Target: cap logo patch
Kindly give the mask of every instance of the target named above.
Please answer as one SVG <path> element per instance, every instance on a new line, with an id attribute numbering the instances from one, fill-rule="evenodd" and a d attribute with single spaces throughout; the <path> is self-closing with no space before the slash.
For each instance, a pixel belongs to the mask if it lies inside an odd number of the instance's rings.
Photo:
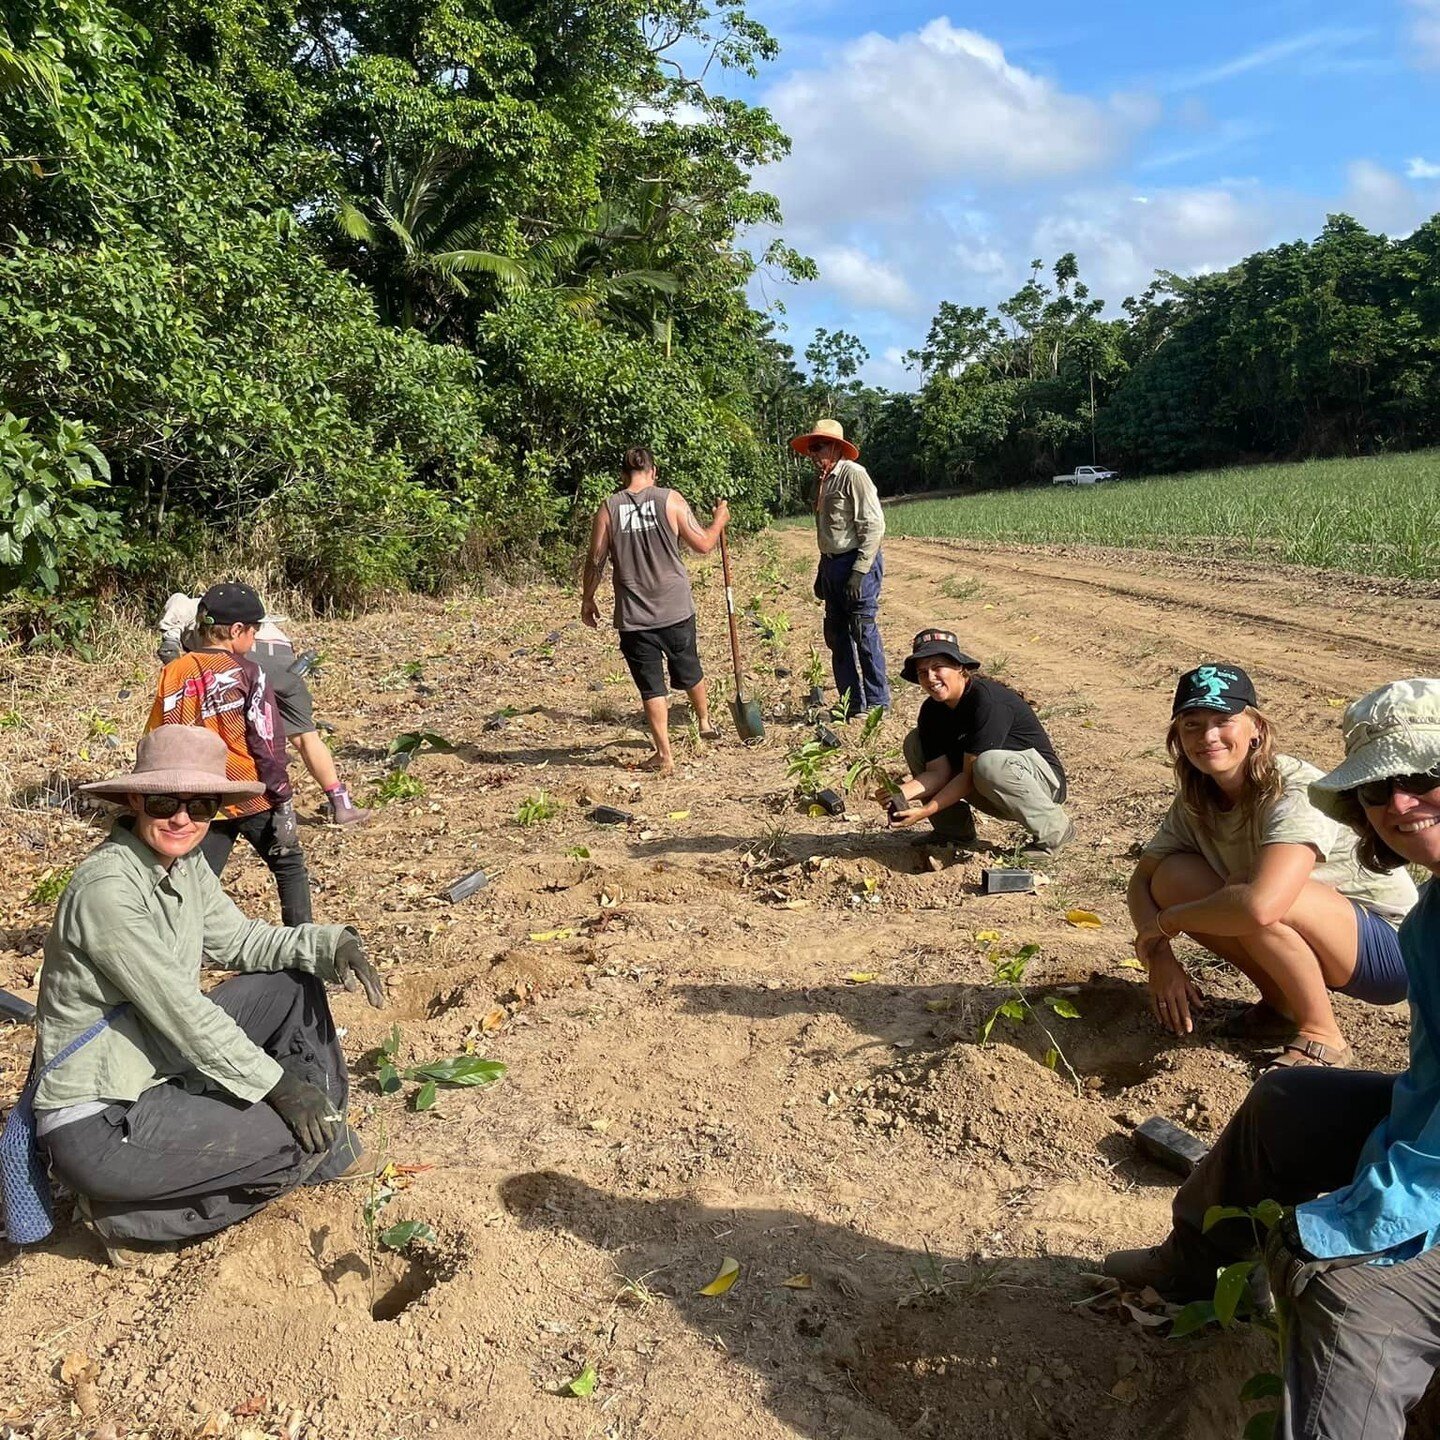
<path id="1" fill-rule="evenodd" d="M 1196 687 L 1201 690 L 1205 701 L 1219 703 L 1231 686 L 1239 678 L 1234 671 L 1208 665 L 1197 668 L 1193 677 Z"/>

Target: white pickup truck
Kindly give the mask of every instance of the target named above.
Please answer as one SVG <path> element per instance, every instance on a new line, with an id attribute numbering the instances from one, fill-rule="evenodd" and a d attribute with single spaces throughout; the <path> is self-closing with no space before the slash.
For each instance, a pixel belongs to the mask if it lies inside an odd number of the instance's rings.
<path id="1" fill-rule="evenodd" d="M 1098 466 L 1080 466 L 1071 474 L 1053 476 L 1052 483 L 1056 485 L 1090 485 L 1105 481 L 1115 480 L 1119 478 L 1118 472 Z"/>

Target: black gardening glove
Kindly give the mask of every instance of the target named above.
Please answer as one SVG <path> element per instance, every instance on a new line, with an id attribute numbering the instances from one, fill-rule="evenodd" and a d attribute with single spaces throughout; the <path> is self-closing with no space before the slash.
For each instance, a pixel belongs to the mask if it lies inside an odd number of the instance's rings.
<path id="1" fill-rule="evenodd" d="M 298 823 L 292 800 L 288 800 L 274 808 L 274 853 L 278 855 L 287 855 L 300 850 Z"/>
<path id="2" fill-rule="evenodd" d="M 363 988 L 368 1003 L 374 1008 L 383 1008 L 385 1004 L 383 985 L 380 976 L 365 954 L 362 938 L 355 931 L 348 929 L 335 948 L 334 959 L 335 978 L 349 993 Z"/>
<path id="3" fill-rule="evenodd" d="M 163 666 L 180 657 L 182 653 L 182 648 L 179 639 L 164 639 L 156 653 Z"/>
<path id="4" fill-rule="evenodd" d="M 845 597 L 848 604 L 853 607 L 860 605 L 862 601 L 865 573 L 852 569 L 847 577 L 845 587 Z"/>
<path id="5" fill-rule="evenodd" d="M 330 1147 L 343 1122 L 329 1097 L 319 1087 L 298 1078 L 287 1071 L 264 1098 L 292 1130 L 302 1148 L 309 1153 L 323 1152 Z"/>

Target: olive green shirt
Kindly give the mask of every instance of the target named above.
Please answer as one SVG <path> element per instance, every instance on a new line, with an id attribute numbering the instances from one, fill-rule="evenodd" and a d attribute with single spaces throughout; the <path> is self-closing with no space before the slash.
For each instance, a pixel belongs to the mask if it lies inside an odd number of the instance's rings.
<path id="1" fill-rule="evenodd" d="M 122 822 L 76 868 L 45 942 L 37 1008 L 37 1068 L 123 1001 L 132 1007 L 41 1081 L 34 1104 L 41 1111 L 91 1101 L 132 1102 L 150 1087 L 178 1075 L 190 1089 L 221 1089 L 249 1103 L 263 1098 L 281 1078 L 282 1068 L 200 991 L 201 954 L 213 964 L 233 971 L 297 970 L 334 980 L 334 950 L 347 927 L 309 925 L 287 928 L 244 918 L 197 849 L 168 866 Z"/>
<path id="2" fill-rule="evenodd" d="M 875 485 L 865 468 L 856 462 L 841 459 L 821 483 L 815 512 L 818 548 L 823 556 L 859 551 L 854 566 L 855 572 L 865 574 L 871 569 L 885 531 L 885 521 Z"/>

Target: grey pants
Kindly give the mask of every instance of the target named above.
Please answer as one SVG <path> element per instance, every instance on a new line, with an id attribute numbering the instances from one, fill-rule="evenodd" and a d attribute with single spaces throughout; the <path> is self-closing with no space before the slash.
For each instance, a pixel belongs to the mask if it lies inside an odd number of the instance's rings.
<path id="1" fill-rule="evenodd" d="M 930 822 L 939 836 L 967 842 L 976 838 L 971 806 L 995 818 L 1020 825 L 1041 843 L 1054 846 L 1062 844 L 1069 829 L 1069 819 L 1057 798 L 1061 785 L 1051 766 L 1033 748 L 1022 751 L 990 750 L 976 757 L 972 772 L 973 788 L 970 803 L 960 802 L 937 813 Z M 905 762 L 912 777 L 924 770 L 927 764 L 916 729 L 906 735 L 903 748 Z"/>
<path id="2" fill-rule="evenodd" d="M 250 1104 L 215 1090 L 193 1093 L 177 1080 L 147 1089 L 133 1104 L 112 1104 L 102 1112 L 54 1130 L 44 1138 L 55 1174 L 79 1194 L 88 1198 L 93 1225 L 104 1239 L 116 1243 L 174 1241 L 206 1235 L 227 1227 L 300 1184 L 317 1184 L 341 1174 L 364 1150 L 358 1138 L 345 1125 L 330 1151 L 319 1156 L 303 1152 L 284 1120 L 263 1100 Z M 289 1070 L 324 1089 L 342 1114 L 348 1102 L 348 1076 L 323 985 L 316 977 L 288 970 L 240 975 L 225 981 L 208 994 L 258 1044 Z"/>
<path id="3" fill-rule="evenodd" d="M 1356 1265 L 1319 1274 L 1291 1304 L 1280 1440 L 1402 1440 L 1408 1411 L 1420 1401 L 1440 1360 L 1440 1249 L 1433 1249 L 1413 1260 L 1390 1266 Z M 1227 1221 L 1201 1234 L 1204 1214 L 1213 1203 L 1248 1207 L 1268 1198 L 1289 1206 L 1349 1184 L 1365 1140 L 1389 1111 L 1394 1075 L 1306 1067 L 1261 1077 L 1208 1156 L 1176 1194 L 1173 1231 L 1165 1246 L 1179 1268 L 1208 1283 L 1218 1267 L 1254 1254 L 1254 1234 L 1248 1221 Z"/>

